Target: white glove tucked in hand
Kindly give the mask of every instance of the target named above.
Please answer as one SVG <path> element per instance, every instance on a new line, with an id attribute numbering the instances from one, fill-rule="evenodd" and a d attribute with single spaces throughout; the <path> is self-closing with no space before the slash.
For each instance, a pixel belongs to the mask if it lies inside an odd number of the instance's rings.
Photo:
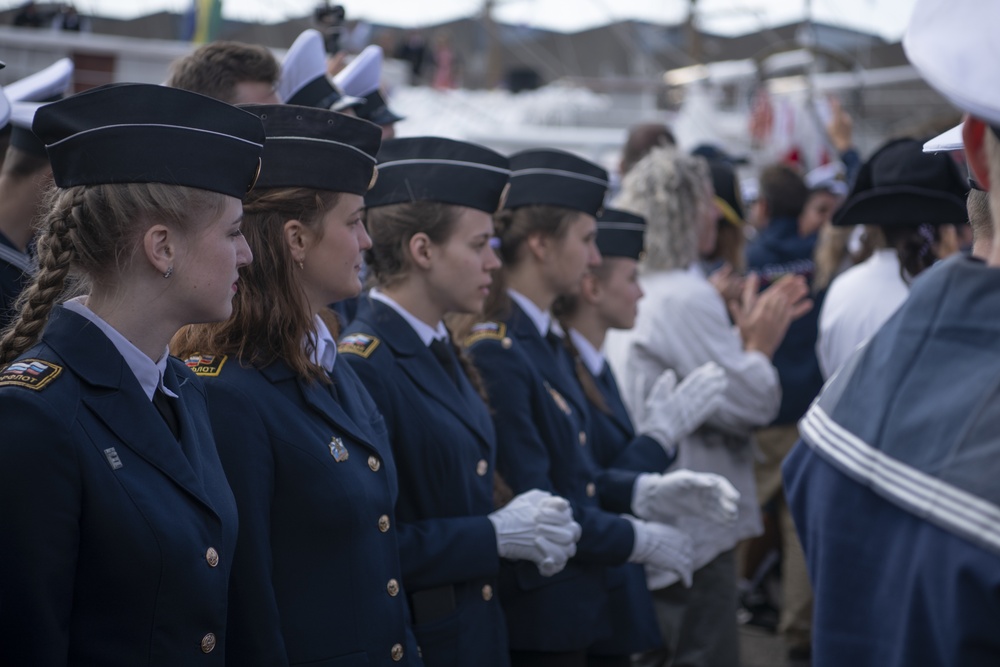
<path id="1" fill-rule="evenodd" d="M 682 469 L 664 474 L 649 473 L 638 475 L 633 488 L 632 512 L 639 518 L 651 521 L 667 522 L 685 516 L 700 518 L 731 526 L 737 519 L 740 494 L 726 478 L 713 473 L 700 473 Z"/>
<path id="2" fill-rule="evenodd" d="M 638 432 L 654 439 L 670 454 L 678 441 L 698 428 L 706 419 L 712 415 L 722 402 L 722 395 L 728 384 L 725 371 L 712 361 L 694 369 L 678 386 L 676 375 L 672 370 L 665 371 L 654 383 L 644 403 L 642 417 L 638 422 Z"/>
<path id="3" fill-rule="evenodd" d="M 564 568 L 568 559 L 575 555 L 577 542 L 581 534 L 581 528 L 573 519 L 571 506 L 567 500 L 543 491 L 533 489 L 517 496 L 506 506 L 488 515 L 496 532 L 499 556 L 506 558 L 532 561 L 537 565 L 540 573 L 545 576 L 552 576 Z"/>
<path id="4" fill-rule="evenodd" d="M 632 523 L 635 535 L 634 546 L 629 562 L 645 564 L 647 569 L 672 571 L 677 574 L 687 587 L 691 586 L 693 574 L 693 545 L 689 536 L 675 528 L 663 524 L 644 521 L 627 515 L 624 517 Z"/>

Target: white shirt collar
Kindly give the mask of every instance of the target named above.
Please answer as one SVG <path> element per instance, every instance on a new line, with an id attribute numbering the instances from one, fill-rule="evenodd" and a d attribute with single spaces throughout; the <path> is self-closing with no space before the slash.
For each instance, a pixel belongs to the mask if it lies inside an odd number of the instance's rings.
<path id="1" fill-rule="evenodd" d="M 449 340 L 449 333 L 442 320 L 434 328 L 416 317 L 389 296 L 376 289 L 372 289 L 369 293 L 369 297 L 387 305 L 397 312 L 413 329 L 417 334 L 425 346 L 429 346 L 435 339 Z"/>
<path id="2" fill-rule="evenodd" d="M 177 395 L 163 384 L 163 377 L 166 367 L 169 354 L 169 348 L 165 348 L 164 353 L 155 362 L 132 343 L 113 327 L 85 305 L 88 296 L 79 296 L 64 303 L 65 308 L 87 319 L 96 325 L 101 332 L 105 334 L 115 347 L 135 376 L 147 397 L 151 402 L 157 388 L 161 389 L 169 397 L 177 398 Z"/>
<path id="3" fill-rule="evenodd" d="M 513 289 L 508 288 L 507 291 L 510 297 L 525 313 L 533 323 L 541 335 L 545 336 L 551 328 L 561 335 L 562 331 L 557 325 L 553 325 L 552 318 L 550 312 L 542 310 L 527 297 Z"/>
<path id="4" fill-rule="evenodd" d="M 333 371 L 337 356 L 337 344 L 327 326 L 320 316 L 315 314 L 314 319 L 315 331 L 308 335 L 307 340 L 315 335 L 315 345 L 311 352 L 311 361 L 325 370 L 329 373 Z"/>
<path id="5" fill-rule="evenodd" d="M 577 350 L 583 363 L 594 377 L 598 377 L 604 369 L 605 357 L 603 353 L 592 345 L 589 340 L 576 330 L 571 328 L 568 333 L 570 338 Z"/>

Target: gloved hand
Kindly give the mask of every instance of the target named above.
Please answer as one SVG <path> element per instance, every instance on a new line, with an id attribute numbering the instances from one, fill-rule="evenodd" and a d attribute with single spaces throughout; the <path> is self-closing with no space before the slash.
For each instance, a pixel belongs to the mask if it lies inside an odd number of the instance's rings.
<path id="1" fill-rule="evenodd" d="M 724 370 L 712 361 L 694 369 L 678 386 L 676 375 L 672 370 L 667 370 L 656 380 L 645 401 L 642 419 L 638 423 L 638 432 L 653 438 L 671 455 L 678 441 L 698 428 L 706 419 L 712 415 L 722 402 L 722 395 L 728 384 Z"/>
<path id="2" fill-rule="evenodd" d="M 488 515 L 496 530 L 498 551 L 501 557 L 535 562 L 543 576 L 550 576 L 562 570 L 568 561 L 576 552 L 576 543 L 581 533 L 581 527 L 573 520 L 571 506 L 566 499 L 535 489 L 516 496 L 508 505 Z"/>
<path id="3" fill-rule="evenodd" d="M 633 489 L 632 512 L 639 518 L 651 521 L 668 522 L 679 517 L 690 516 L 704 519 L 727 525 L 733 524 L 737 520 L 740 494 L 726 478 L 712 473 L 700 473 L 682 469 L 663 474 L 648 473 L 639 475 L 636 479 Z"/>
<path id="4" fill-rule="evenodd" d="M 687 587 L 691 586 L 693 574 L 693 546 L 690 537 L 677 529 L 660 523 L 649 522 L 626 516 L 633 526 L 635 535 L 633 550 L 628 562 L 640 563 L 654 570 L 668 570 L 677 574 Z"/>

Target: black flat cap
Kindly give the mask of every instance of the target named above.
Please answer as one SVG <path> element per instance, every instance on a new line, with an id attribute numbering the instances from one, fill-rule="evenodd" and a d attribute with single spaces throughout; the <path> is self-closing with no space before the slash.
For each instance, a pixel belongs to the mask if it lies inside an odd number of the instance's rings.
<path id="1" fill-rule="evenodd" d="M 325 109 L 286 105 L 246 105 L 239 107 L 260 118 L 267 136 L 262 158 L 263 164 L 256 188 L 303 187 L 363 195 L 367 192 L 375 177 L 376 156 L 381 142 L 381 130 L 372 123 Z"/>
<path id="2" fill-rule="evenodd" d="M 597 245 L 602 257 L 621 257 L 639 260 L 644 248 L 644 235 L 647 221 L 642 217 L 622 210 L 605 208 L 597 218 L 598 228 Z"/>
<path id="3" fill-rule="evenodd" d="M 149 84 L 113 84 L 94 89 L 39 108 L 35 115 L 32 127 L 35 134 L 46 145 L 56 185 L 64 188 L 82 185 L 122 183 L 159 183 L 194 187 L 242 198 L 251 187 L 260 168 L 260 158 L 264 142 L 264 130 L 258 118 L 223 102 L 192 92 Z"/>
<path id="4" fill-rule="evenodd" d="M 469 207 L 493 214 L 502 203 L 501 199 L 508 182 L 509 171 L 507 158 L 492 150 L 475 144 L 436 137 L 417 137 L 391 140 L 384 143 L 379 153 L 379 180 L 366 197 L 366 207 L 371 208 L 399 203 L 430 201 Z"/>
<path id="5" fill-rule="evenodd" d="M 602 207 L 608 184 L 608 175 L 604 168 L 567 152 L 548 149 L 522 151 L 510 156 L 511 185 L 505 208 L 513 209 L 528 205 L 546 205 L 563 207 L 581 211 L 596 217 Z"/>

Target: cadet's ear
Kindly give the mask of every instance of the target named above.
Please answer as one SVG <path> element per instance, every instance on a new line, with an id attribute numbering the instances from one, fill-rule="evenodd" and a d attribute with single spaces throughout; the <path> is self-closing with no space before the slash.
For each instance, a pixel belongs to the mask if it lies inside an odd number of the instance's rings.
<path id="1" fill-rule="evenodd" d="M 584 276 L 581 282 L 580 291 L 580 298 L 585 302 L 592 305 L 598 303 L 602 295 L 601 281 L 596 278 L 590 270 Z"/>
<path id="2" fill-rule="evenodd" d="M 167 274 L 168 270 L 173 268 L 176 255 L 174 244 L 176 234 L 168 226 L 161 224 L 156 224 L 147 229 L 143 237 L 143 249 L 147 259 L 155 270 L 161 275 Z"/>
<path id="3" fill-rule="evenodd" d="M 297 219 L 291 219 L 286 221 L 283 227 L 283 233 L 286 244 L 294 262 L 302 264 L 305 260 L 307 251 L 312 243 L 312 232 Z"/>
<path id="4" fill-rule="evenodd" d="M 981 188 L 988 191 L 990 183 L 990 172 L 985 133 L 991 130 L 987 124 L 981 120 L 967 114 L 964 120 L 962 133 L 966 159 L 972 173 Z"/>
<path id="5" fill-rule="evenodd" d="M 533 232 L 525 239 L 525 243 L 529 250 L 538 262 L 543 262 L 547 258 L 552 238 L 552 237 L 541 232 Z"/>
<path id="6" fill-rule="evenodd" d="M 416 266 L 427 271 L 432 266 L 433 244 L 427 233 L 420 232 L 412 236 L 408 244 L 408 249 L 412 260 Z"/>

